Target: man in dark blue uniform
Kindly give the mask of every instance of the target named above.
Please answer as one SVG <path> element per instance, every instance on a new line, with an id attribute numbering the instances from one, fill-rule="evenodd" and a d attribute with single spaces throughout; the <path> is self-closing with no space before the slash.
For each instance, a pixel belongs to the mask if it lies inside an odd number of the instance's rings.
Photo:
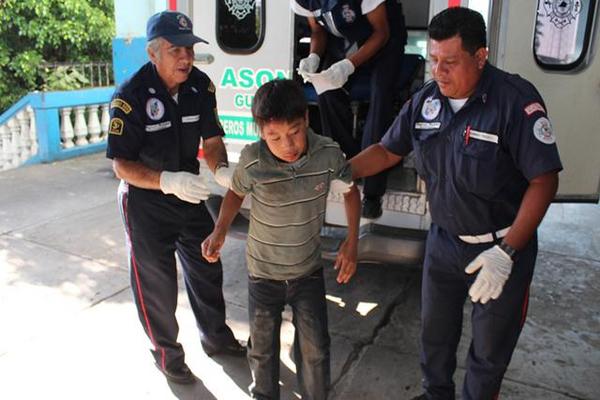
<path id="1" fill-rule="evenodd" d="M 392 166 L 413 150 L 418 172 L 426 183 L 432 223 L 428 237 L 423 268 L 421 358 L 425 393 L 420 399 L 455 399 L 453 376 L 456 366 L 456 352 L 461 334 L 464 302 L 469 294 L 472 304 L 472 340 L 468 354 L 462 396 L 463 400 L 488 400 L 496 398 L 526 316 L 529 289 L 537 253 L 536 230 L 557 190 L 558 172 L 562 169 L 552 129 L 543 100 L 535 88 L 521 77 L 504 72 L 487 63 L 485 24 L 480 14 L 466 8 L 450 8 L 433 17 L 429 29 L 431 70 L 435 81 L 426 85 L 408 101 L 380 143 L 369 147 L 351 160 L 354 177 L 369 176 Z"/>
<path id="2" fill-rule="evenodd" d="M 166 11 L 152 16 L 147 23 L 148 53 L 151 60 L 116 90 L 110 105 L 110 123 L 107 156 L 112 159 L 115 174 L 122 179 L 119 191 L 119 204 L 126 230 L 132 288 L 140 320 L 154 348 L 152 352 L 157 366 L 170 381 L 181 383 L 193 383 L 196 379 L 185 363 L 183 347 L 177 342 L 178 326 L 175 316 L 177 301 L 177 275 L 175 252 L 179 257 L 190 303 L 199 327 L 202 346 L 209 356 L 219 353 L 243 356 L 245 352 L 225 322 L 225 307 L 222 290 L 222 267 L 220 263 L 209 263 L 201 256 L 200 244 L 213 229 L 213 222 L 203 202 L 210 193 L 199 173 L 198 151 L 201 139 L 206 162 L 220 184 L 228 186 L 231 174 L 227 165 L 227 156 L 222 139 L 223 131 L 218 120 L 214 86 L 208 77 L 193 66 L 193 44 L 205 41 L 193 35 L 191 19 L 181 13 Z"/>
<path id="3" fill-rule="evenodd" d="M 394 89 L 400 73 L 407 36 L 401 2 L 396 0 L 291 0 L 291 6 L 296 14 L 307 17 L 311 32 L 310 55 L 300 61 L 298 70 L 305 80 L 310 80 L 310 74 L 316 72 L 321 64 L 324 76 L 336 89 L 323 92 L 318 97 L 322 128 L 322 134 L 331 137 L 340 144 L 347 157 L 355 156 L 361 149 L 378 142 L 393 120 Z M 362 145 L 353 137 L 353 120 L 347 83 L 351 84 L 354 77 L 362 74 L 370 76 L 370 96 L 369 109 L 363 130 Z M 362 215 L 367 218 L 377 218 L 382 214 L 381 199 L 386 190 L 387 173 L 383 171 L 365 180 L 363 191 L 364 196 Z"/>

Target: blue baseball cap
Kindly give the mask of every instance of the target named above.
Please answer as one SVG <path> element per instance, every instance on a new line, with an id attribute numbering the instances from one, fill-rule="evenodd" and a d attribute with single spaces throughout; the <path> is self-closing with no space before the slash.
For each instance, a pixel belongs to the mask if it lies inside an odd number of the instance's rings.
<path id="1" fill-rule="evenodd" d="M 150 17 L 147 23 L 146 34 L 148 41 L 160 37 L 162 37 L 175 46 L 187 47 L 199 42 L 208 43 L 208 42 L 194 35 L 192 29 L 193 28 L 191 20 L 185 14 L 174 11 L 165 11 L 154 14 Z"/>

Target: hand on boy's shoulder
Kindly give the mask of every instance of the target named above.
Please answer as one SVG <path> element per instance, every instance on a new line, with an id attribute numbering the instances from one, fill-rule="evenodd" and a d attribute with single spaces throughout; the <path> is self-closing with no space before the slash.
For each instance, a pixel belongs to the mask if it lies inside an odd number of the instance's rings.
<path id="1" fill-rule="evenodd" d="M 330 184 L 330 191 L 335 194 L 345 194 L 349 192 L 354 184 L 354 182 L 347 183 L 340 179 L 333 179 Z"/>

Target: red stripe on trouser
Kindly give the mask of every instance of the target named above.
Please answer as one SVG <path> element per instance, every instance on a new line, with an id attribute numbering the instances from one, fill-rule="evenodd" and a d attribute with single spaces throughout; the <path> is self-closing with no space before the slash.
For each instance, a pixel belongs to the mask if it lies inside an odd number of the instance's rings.
<path id="1" fill-rule="evenodd" d="M 133 244 L 131 240 L 131 231 L 129 226 L 127 210 L 127 196 L 123 194 L 123 213 L 125 217 L 125 222 L 129 244 L 130 255 L 135 277 L 139 302 L 141 307 L 149 337 L 156 350 L 159 350 L 161 354 L 161 367 L 164 371 L 166 368 L 165 352 L 163 348 L 159 347 L 154 338 L 147 313 L 141 287 L 137 265 L 134 254 L 133 248 Z"/>
<path id="2" fill-rule="evenodd" d="M 523 301 L 522 309 L 521 324 L 521 328 L 522 328 L 525 322 L 527 314 L 528 309 L 529 293 L 529 286 L 526 291 L 524 300 Z"/>

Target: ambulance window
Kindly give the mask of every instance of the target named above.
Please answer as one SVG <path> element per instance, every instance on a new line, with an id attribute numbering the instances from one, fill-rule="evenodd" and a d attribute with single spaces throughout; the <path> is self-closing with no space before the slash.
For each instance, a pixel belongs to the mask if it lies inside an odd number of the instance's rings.
<path id="1" fill-rule="evenodd" d="M 242 1 L 226 0 L 217 0 L 217 41 L 219 45 L 225 52 L 237 54 L 247 54 L 252 53 L 258 50 L 263 42 L 265 30 L 265 0 L 246 0 Z"/>
<path id="2" fill-rule="evenodd" d="M 535 28 L 533 48 L 535 60 L 540 67 L 549 70 L 572 70 L 582 66 L 587 57 L 597 0 L 538 0 L 537 17 Z"/>

